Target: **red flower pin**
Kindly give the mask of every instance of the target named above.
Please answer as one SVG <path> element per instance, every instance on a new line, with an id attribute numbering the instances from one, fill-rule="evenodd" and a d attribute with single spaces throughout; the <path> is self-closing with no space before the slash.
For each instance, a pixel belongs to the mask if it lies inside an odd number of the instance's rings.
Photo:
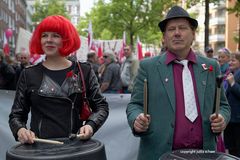
<path id="1" fill-rule="evenodd" d="M 210 73 L 211 72 L 213 71 L 213 66 L 211 64 L 208 69 Z"/>
<path id="2" fill-rule="evenodd" d="M 73 71 L 72 70 L 68 72 L 67 71 L 66 77 L 68 78 L 73 76 Z"/>

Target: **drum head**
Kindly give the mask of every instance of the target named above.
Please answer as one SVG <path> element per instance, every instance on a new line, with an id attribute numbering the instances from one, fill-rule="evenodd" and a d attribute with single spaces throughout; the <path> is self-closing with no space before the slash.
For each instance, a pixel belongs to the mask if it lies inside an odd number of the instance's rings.
<path id="1" fill-rule="evenodd" d="M 37 142 L 33 144 L 19 144 L 10 148 L 7 152 L 6 157 L 7 160 L 61 160 L 73 160 L 77 159 L 86 160 L 92 159 L 90 160 L 106 160 L 105 150 L 104 146 L 101 142 L 92 139 L 87 141 L 83 141 L 76 139 L 72 140 L 66 139 L 54 139 L 65 143 L 63 145 L 59 144 L 50 144 Z"/>

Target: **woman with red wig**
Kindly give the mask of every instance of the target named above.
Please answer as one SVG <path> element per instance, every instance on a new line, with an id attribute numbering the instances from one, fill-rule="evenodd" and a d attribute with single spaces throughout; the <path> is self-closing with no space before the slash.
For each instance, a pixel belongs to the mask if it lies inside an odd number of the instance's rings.
<path id="1" fill-rule="evenodd" d="M 108 104 L 100 91 L 97 78 L 91 68 L 90 64 L 77 62 L 68 60 L 67 56 L 80 48 L 80 39 L 77 31 L 70 21 L 62 16 L 56 15 L 46 17 L 37 27 L 32 36 L 30 43 L 30 54 L 43 54 L 46 56 L 46 60 L 36 65 L 24 69 L 21 73 L 18 83 L 15 97 L 11 112 L 9 116 L 9 124 L 15 139 L 23 143 L 34 143 L 34 137 L 45 138 L 52 138 L 67 137 L 73 133 L 81 135 L 80 139 L 89 139 L 104 123 L 108 116 Z M 82 70 L 86 88 L 86 93 L 92 112 L 88 119 L 86 120 L 81 117 L 81 113 L 83 101 L 83 84 L 81 80 L 79 65 Z M 30 129 L 27 129 L 26 123 L 28 119 L 28 114 L 31 109 L 31 118 Z"/>

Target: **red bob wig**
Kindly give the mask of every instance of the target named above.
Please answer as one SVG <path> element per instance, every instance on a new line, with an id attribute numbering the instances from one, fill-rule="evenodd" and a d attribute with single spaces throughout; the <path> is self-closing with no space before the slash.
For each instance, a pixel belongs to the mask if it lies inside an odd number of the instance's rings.
<path id="1" fill-rule="evenodd" d="M 58 15 L 52 15 L 54 16 L 49 16 L 42 20 L 33 33 L 32 37 L 30 41 L 29 49 L 31 54 L 44 54 L 44 51 L 42 50 L 41 41 L 41 34 L 44 32 L 55 32 L 61 35 L 62 39 L 63 46 L 59 49 L 59 53 L 63 56 L 65 57 L 79 49 L 81 43 L 79 35 L 76 29 L 68 19 L 62 16 Z"/>

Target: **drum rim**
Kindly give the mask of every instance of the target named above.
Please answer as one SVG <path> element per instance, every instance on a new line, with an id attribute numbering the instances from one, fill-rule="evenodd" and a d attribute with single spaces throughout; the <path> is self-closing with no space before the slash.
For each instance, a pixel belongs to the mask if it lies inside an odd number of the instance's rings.
<path id="1" fill-rule="evenodd" d="M 15 157 L 17 156 L 17 158 L 24 158 L 26 160 L 38 159 L 42 159 L 46 158 L 50 160 L 53 159 L 65 158 L 69 158 L 78 156 L 87 154 L 88 153 L 95 153 L 103 149 L 105 153 L 105 145 L 101 142 L 99 140 L 93 139 L 89 139 L 97 143 L 97 147 L 91 148 L 91 150 L 82 151 L 80 152 L 76 152 L 65 154 L 60 154 L 56 153 L 55 155 L 36 155 L 30 154 L 32 155 L 21 154 L 17 153 L 19 154 L 14 153 L 14 149 L 24 144 L 17 144 L 8 149 L 6 153 L 6 156 Z"/>

